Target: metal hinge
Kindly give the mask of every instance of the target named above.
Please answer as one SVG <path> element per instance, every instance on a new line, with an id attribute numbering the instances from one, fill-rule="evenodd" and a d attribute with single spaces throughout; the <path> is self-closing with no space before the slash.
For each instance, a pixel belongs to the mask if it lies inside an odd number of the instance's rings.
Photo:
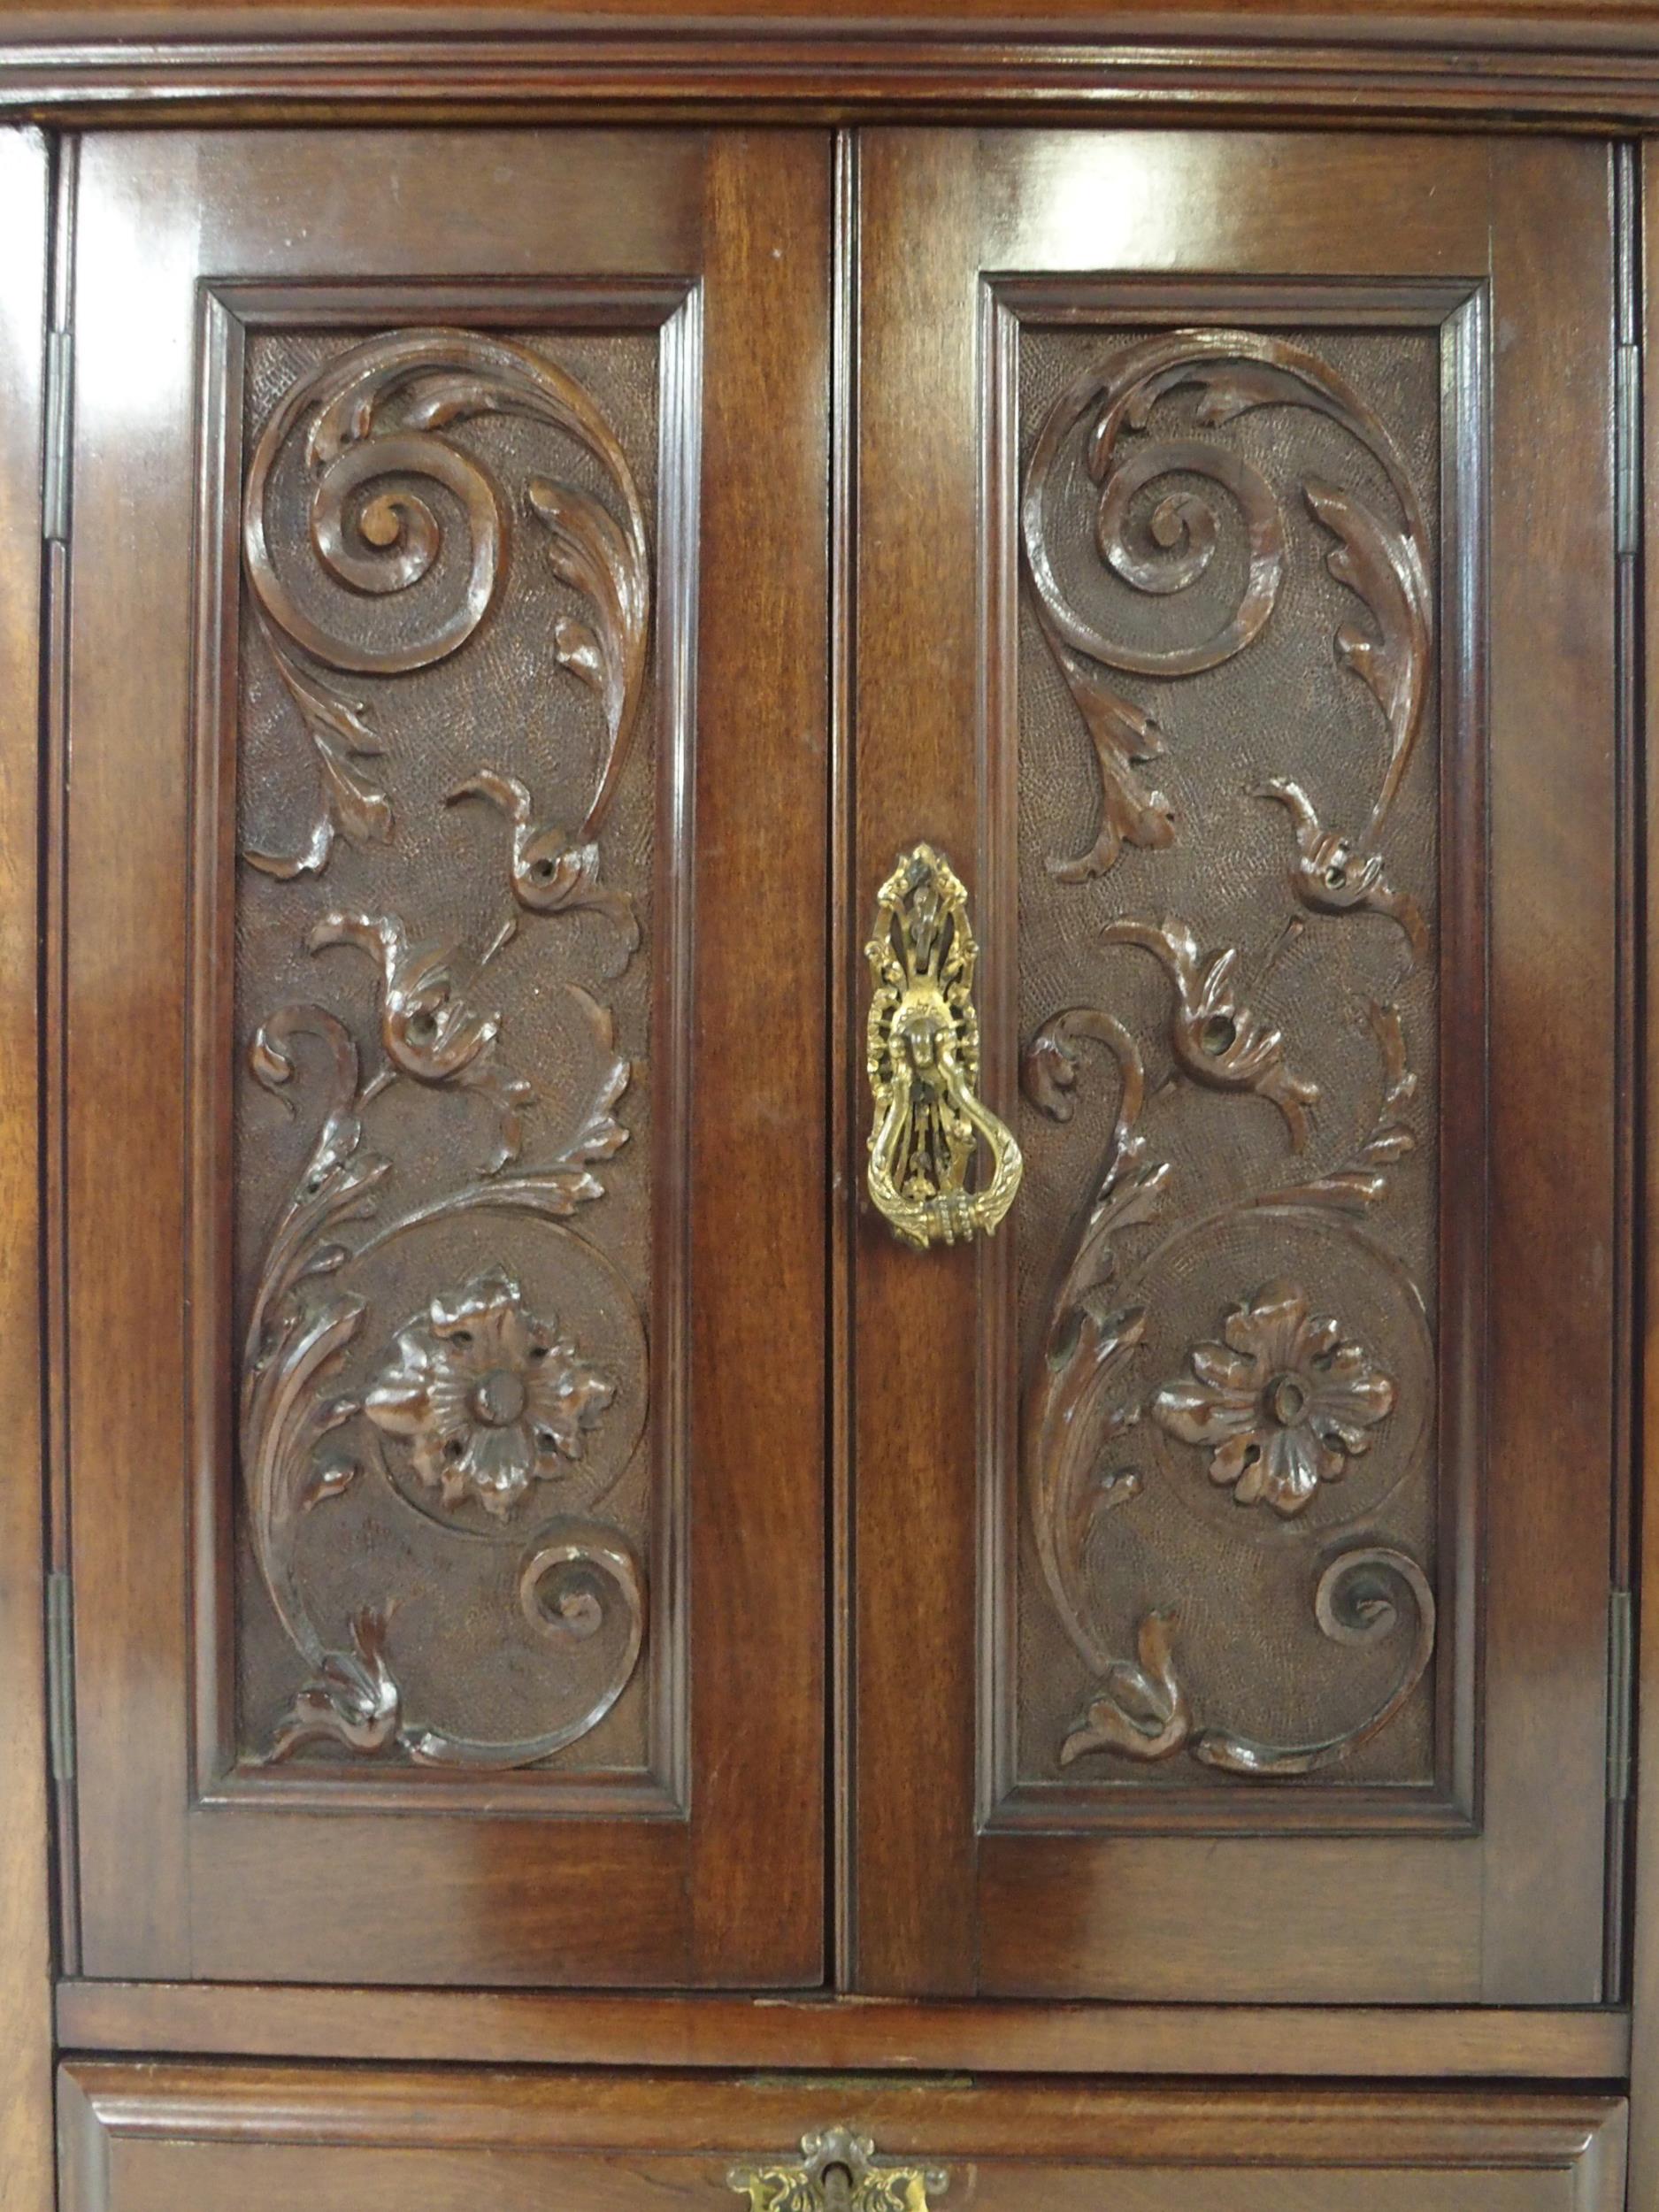
<path id="1" fill-rule="evenodd" d="M 52 1571 L 46 1578 L 46 1602 L 49 1750 L 52 1779 L 60 1784 L 73 1781 L 75 1774 L 75 1731 L 73 1679 L 73 1605 L 72 1579 L 66 1572 Z"/>
<path id="2" fill-rule="evenodd" d="M 70 527 L 73 351 L 69 331 L 50 331 L 46 339 L 44 452 L 42 486 L 42 534 L 48 543 L 67 543 Z"/>
<path id="3" fill-rule="evenodd" d="M 1640 538 L 1642 430 L 1640 350 L 1635 343 L 1619 343 L 1615 349 L 1614 431 L 1615 509 L 1615 551 L 1621 557 L 1638 552 Z"/>
<path id="4" fill-rule="evenodd" d="M 1607 1786 L 1609 1801 L 1621 1805 L 1630 1798 L 1633 1691 L 1633 1627 L 1631 1593 L 1616 1589 L 1609 1594 L 1608 1632 L 1608 1730 Z"/>

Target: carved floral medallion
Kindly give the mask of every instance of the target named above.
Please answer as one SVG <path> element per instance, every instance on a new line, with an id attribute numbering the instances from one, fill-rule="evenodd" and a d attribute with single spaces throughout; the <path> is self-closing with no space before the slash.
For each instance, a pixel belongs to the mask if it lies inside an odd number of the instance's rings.
<path id="1" fill-rule="evenodd" d="M 1370 1450 L 1371 1429 L 1389 1417 L 1396 1393 L 1393 1379 L 1374 1367 L 1360 1344 L 1341 1341 L 1341 1325 L 1335 1317 L 1313 1315 L 1307 1294 L 1294 1283 L 1275 1279 L 1228 1315 L 1224 1326 L 1225 1345 L 1201 1343 L 1190 1352 L 1191 1376 L 1167 1383 L 1151 1400 L 1153 1415 L 1166 1432 L 1186 1444 L 1208 1450 L 1210 1479 L 1232 1489 L 1235 1503 L 1247 1507 L 1263 1501 L 1285 1517 L 1302 1512 L 1322 1484 L 1340 1480 L 1349 1457 Z"/>
<path id="2" fill-rule="evenodd" d="M 399 1331 L 395 1353 L 365 1397 L 365 1411 L 378 1428 L 408 1442 L 416 1474 L 451 1508 L 470 1495 L 496 1518 L 506 1518 L 536 1482 L 557 1479 L 585 1455 L 585 1433 L 597 1425 L 615 1394 L 615 1385 L 580 1358 L 572 1344 L 557 1339 L 555 1325 L 528 1312 L 519 1285 L 499 1267 L 475 1278 L 459 1293 L 434 1296 L 426 1313 Z"/>

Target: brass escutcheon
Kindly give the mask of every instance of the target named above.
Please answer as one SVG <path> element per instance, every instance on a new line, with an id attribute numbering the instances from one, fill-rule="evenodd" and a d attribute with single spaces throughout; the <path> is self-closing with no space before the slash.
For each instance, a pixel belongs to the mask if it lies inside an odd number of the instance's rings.
<path id="1" fill-rule="evenodd" d="M 979 1030 L 972 995 L 978 949 L 968 918 L 965 889 L 942 855 L 924 842 L 900 858 L 879 893 L 874 932 L 866 949 L 875 984 L 867 1027 L 867 1070 L 875 1105 L 867 1181 L 872 1201 L 899 1237 L 919 1248 L 994 1233 L 1013 1202 L 1024 1167 L 1013 1133 L 978 1099 Z M 980 1139 L 991 1155 L 991 1173 L 981 1188 L 969 1191 L 966 1179 Z"/>
<path id="2" fill-rule="evenodd" d="M 803 2136 L 801 2161 L 766 2162 L 763 2157 L 733 2166 L 726 2176 L 730 2189 L 749 2199 L 750 2212 L 929 2212 L 930 2197 L 944 2194 L 949 2179 L 946 2170 L 875 2161 L 872 2139 L 854 2134 L 845 2124 Z"/>

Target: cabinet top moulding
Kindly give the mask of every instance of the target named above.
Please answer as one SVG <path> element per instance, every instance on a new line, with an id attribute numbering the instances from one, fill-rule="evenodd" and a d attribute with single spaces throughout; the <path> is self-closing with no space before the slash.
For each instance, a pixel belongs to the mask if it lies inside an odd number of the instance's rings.
<path id="1" fill-rule="evenodd" d="M 823 121 L 872 114 L 951 117 L 1018 108 L 1028 114 L 1312 121 L 1640 130 L 1659 126 L 1659 8 L 1653 0 L 1487 8 L 1430 0 L 1348 9 L 1256 4 L 1118 9 L 1082 0 L 963 0 L 946 15 L 849 0 L 822 12 L 789 0 L 703 0 L 695 12 L 670 13 L 658 0 L 549 0 L 509 7 L 458 0 L 442 7 L 378 0 L 342 6 L 270 6 L 238 0 L 203 6 L 81 0 L 78 5 L 9 8 L 0 32 L 0 117 L 60 120 L 305 119 L 477 114 L 531 119 L 572 107 L 612 115 L 730 111 Z"/>

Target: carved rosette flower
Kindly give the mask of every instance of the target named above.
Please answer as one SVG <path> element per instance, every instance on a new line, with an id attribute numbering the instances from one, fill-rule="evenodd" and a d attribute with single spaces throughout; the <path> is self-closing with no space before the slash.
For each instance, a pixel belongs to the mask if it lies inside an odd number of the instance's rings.
<path id="1" fill-rule="evenodd" d="M 1307 1294 L 1293 1282 L 1274 1279 L 1227 1316 L 1224 1345 L 1201 1343 L 1190 1352 L 1191 1377 L 1171 1381 L 1152 1398 L 1152 1413 L 1164 1431 L 1182 1442 L 1210 1451 L 1210 1475 L 1215 1484 L 1233 1486 L 1236 1503 L 1251 1506 L 1263 1500 L 1286 1517 L 1305 1509 L 1322 1484 L 1341 1479 L 1348 1458 L 1370 1449 L 1372 1431 L 1393 1409 L 1396 1387 L 1358 1343 L 1341 1341 L 1341 1325 L 1335 1317 L 1313 1315 Z"/>
<path id="2" fill-rule="evenodd" d="M 573 1344 L 557 1338 L 555 1323 L 540 1320 L 526 1309 L 519 1285 L 499 1268 L 478 1275 L 457 1294 L 434 1297 L 427 1312 L 399 1331 L 394 1353 L 364 1402 L 368 1416 L 380 1429 L 409 1444 L 416 1473 L 452 1508 L 472 1496 L 495 1517 L 505 1518 L 536 1481 L 556 1479 L 585 1456 L 585 1440 L 614 1397 L 616 1385 L 580 1357 Z"/>

